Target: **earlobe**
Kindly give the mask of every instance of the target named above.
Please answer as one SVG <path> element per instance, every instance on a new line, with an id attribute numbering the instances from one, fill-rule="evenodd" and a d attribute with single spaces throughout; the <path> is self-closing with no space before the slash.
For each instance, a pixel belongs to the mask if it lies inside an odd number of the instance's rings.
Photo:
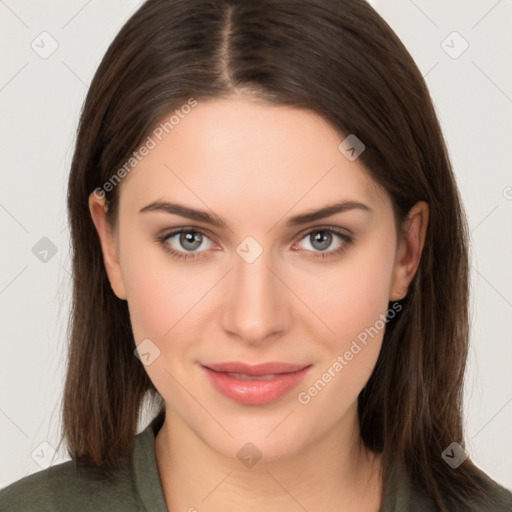
<path id="1" fill-rule="evenodd" d="M 411 209 L 404 223 L 402 233 L 402 237 L 397 250 L 390 292 L 390 301 L 404 298 L 407 294 L 407 290 L 419 266 L 420 261 L 425 242 L 429 216 L 429 209 L 426 202 L 422 201 L 415 204 Z"/>
<path id="2" fill-rule="evenodd" d="M 102 250 L 105 267 L 112 289 L 116 296 L 120 299 L 126 300 L 126 293 L 120 264 L 117 252 L 114 235 L 106 216 L 107 207 L 105 199 L 97 197 L 93 191 L 89 197 L 89 208 L 92 220 L 98 234 Z"/>

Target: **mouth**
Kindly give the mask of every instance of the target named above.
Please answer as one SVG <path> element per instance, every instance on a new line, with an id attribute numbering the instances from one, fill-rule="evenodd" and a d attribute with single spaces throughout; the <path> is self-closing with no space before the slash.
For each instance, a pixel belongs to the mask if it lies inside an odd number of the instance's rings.
<path id="1" fill-rule="evenodd" d="M 216 390 L 226 397 L 238 403 L 250 405 L 261 405 L 273 403 L 295 388 L 304 378 L 307 372 L 311 369 L 312 365 L 297 365 L 279 362 L 272 362 L 255 365 L 238 362 L 228 362 L 203 365 L 201 367 Z"/>

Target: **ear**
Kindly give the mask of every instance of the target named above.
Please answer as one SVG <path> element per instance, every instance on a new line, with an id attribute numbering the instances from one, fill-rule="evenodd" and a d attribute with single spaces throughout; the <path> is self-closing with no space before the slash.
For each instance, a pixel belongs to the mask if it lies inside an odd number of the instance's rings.
<path id="1" fill-rule="evenodd" d="M 105 198 L 96 193 L 96 191 L 89 195 L 89 208 L 92 219 L 99 237 L 102 250 L 105 267 L 112 289 L 117 297 L 124 300 L 126 299 L 126 293 L 120 263 L 118 257 L 118 251 L 116 247 L 116 240 L 106 216 L 107 208 Z"/>
<path id="2" fill-rule="evenodd" d="M 425 241 L 429 216 L 429 209 L 426 202 L 420 201 L 413 206 L 409 212 L 407 217 L 402 226 L 402 238 L 398 244 L 390 290 L 390 301 L 402 299 L 407 295 L 408 288 L 418 268 Z"/>

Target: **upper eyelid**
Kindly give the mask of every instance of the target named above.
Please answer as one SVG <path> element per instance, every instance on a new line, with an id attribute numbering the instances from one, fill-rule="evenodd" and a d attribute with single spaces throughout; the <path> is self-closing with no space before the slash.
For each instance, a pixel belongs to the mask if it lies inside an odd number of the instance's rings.
<path id="1" fill-rule="evenodd" d="M 322 230 L 335 232 L 333 233 L 337 234 L 344 235 L 348 237 L 353 237 L 353 232 L 347 228 L 325 225 L 321 225 L 319 226 L 314 226 L 306 228 L 297 235 L 296 236 L 302 238 L 308 234 L 315 231 L 322 231 Z"/>

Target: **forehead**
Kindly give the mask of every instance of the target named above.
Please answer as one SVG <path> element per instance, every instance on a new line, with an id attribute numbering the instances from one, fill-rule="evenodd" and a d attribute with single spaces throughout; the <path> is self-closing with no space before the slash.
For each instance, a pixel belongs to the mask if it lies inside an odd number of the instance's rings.
<path id="1" fill-rule="evenodd" d="M 213 206 L 227 210 L 230 206 L 239 212 L 270 209 L 273 213 L 290 209 L 294 203 L 300 202 L 303 209 L 341 200 L 358 200 L 377 207 L 389 206 L 386 196 L 357 160 L 349 161 L 338 148 L 345 137 L 320 116 L 312 111 L 293 107 L 272 105 L 265 102 L 244 97 L 210 100 L 197 99 L 197 105 L 173 119 L 174 123 L 165 125 L 173 113 L 165 117 L 150 135 L 152 148 L 138 163 L 122 183 L 121 204 L 143 207 L 150 201 L 181 198 L 196 207 Z"/>

